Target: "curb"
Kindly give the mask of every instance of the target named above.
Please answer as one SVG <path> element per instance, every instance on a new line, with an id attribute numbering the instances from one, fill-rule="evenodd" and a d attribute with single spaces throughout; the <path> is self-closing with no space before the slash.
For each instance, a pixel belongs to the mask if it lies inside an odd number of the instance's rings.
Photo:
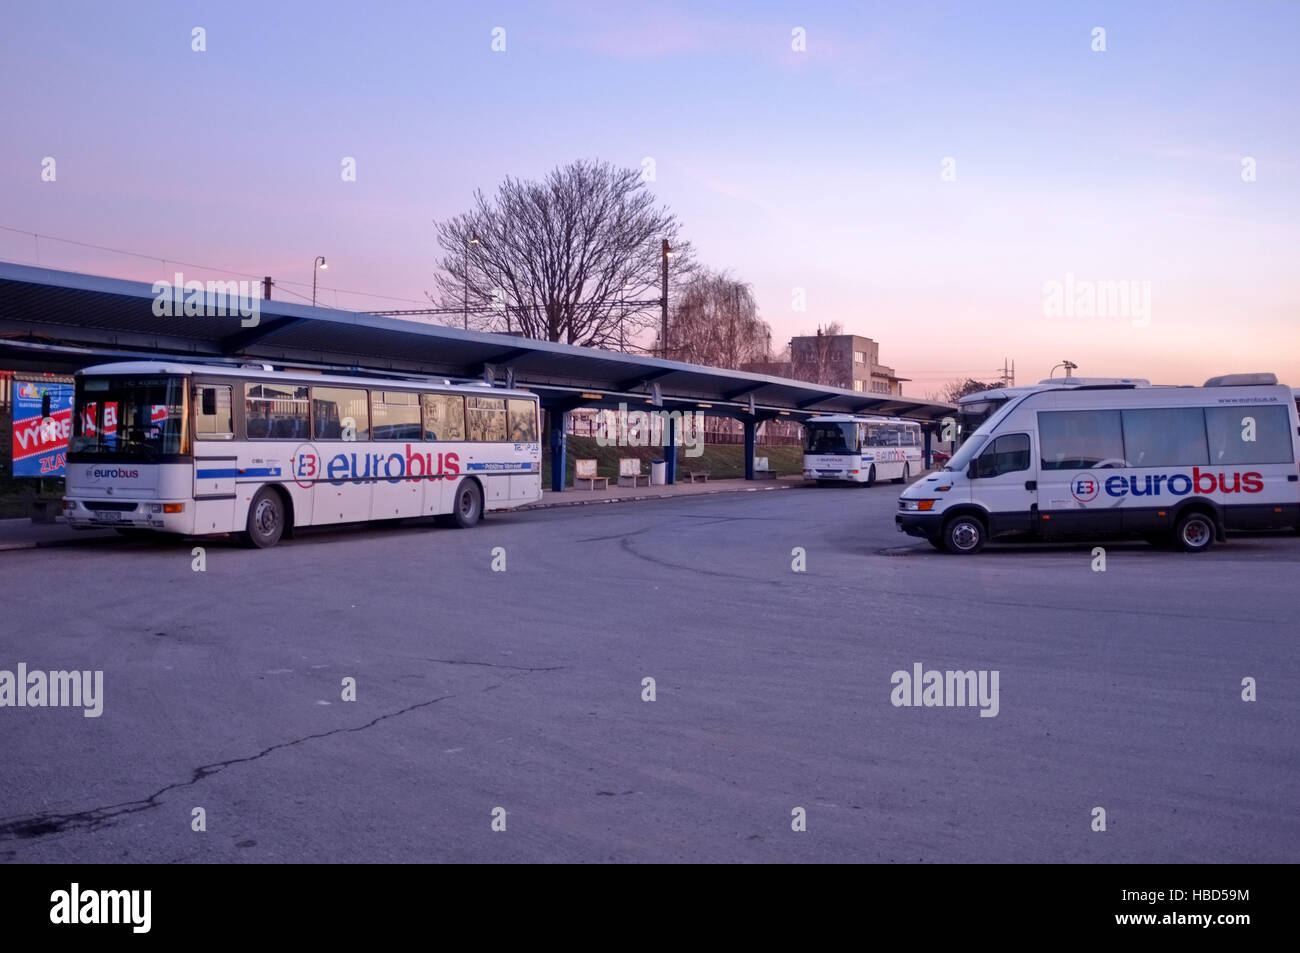
<path id="1" fill-rule="evenodd" d="M 759 492 L 794 489 L 801 484 L 778 484 L 774 485 L 722 488 L 683 494 L 669 493 L 616 498 L 567 500 L 561 501 L 536 503 L 502 512 L 520 512 L 551 508 L 597 505 L 608 505 L 651 501 L 681 499 L 734 493 Z"/>

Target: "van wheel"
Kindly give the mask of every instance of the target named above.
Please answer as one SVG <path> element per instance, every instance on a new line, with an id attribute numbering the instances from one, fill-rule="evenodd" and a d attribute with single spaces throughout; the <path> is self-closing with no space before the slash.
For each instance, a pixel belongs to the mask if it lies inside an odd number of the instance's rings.
<path id="1" fill-rule="evenodd" d="M 1175 541 L 1179 548 L 1185 552 L 1204 552 L 1213 545 L 1215 533 L 1215 525 L 1210 517 L 1200 512 L 1193 512 L 1180 517 L 1175 530 Z"/>
<path id="2" fill-rule="evenodd" d="M 276 491 L 263 487 L 254 497 L 250 506 L 247 522 L 247 531 L 242 535 L 245 543 L 255 548 L 268 548 L 274 546 L 280 539 L 284 531 L 285 511 L 282 499 Z"/>
<path id="3" fill-rule="evenodd" d="M 452 514 L 453 524 L 459 528 L 468 528 L 478 524 L 483 512 L 483 503 L 482 494 L 478 484 L 474 480 L 468 479 L 463 481 L 457 490 Z"/>
<path id="4" fill-rule="evenodd" d="M 950 519 L 944 526 L 943 535 L 943 545 L 949 553 L 967 555 L 978 553 L 984 546 L 986 541 L 986 530 L 982 521 L 977 517 L 969 515 L 960 515 Z"/>
<path id="5" fill-rule="evenodd" d="M 910 464 L 905 463 L 904 469 L 902 473 L 901 477 L 894 479 L 892 482 L 896 484 L 902 484 L 907 482 L 910 476 Z"/>
<path id="6" fill-rule="evenodd" d="M 874 485 L 876 478 L 876 470 L 874 464 L 870 466 L 865 484 L 865 486 L 869 487 Z"/>

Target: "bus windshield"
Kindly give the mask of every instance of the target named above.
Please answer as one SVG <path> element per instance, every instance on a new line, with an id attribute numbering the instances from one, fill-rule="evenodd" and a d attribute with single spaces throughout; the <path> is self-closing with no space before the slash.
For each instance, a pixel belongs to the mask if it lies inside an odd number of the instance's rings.
<path id="1" fill-rule="evenodd" d="M 853 454 L 859 451 L 857 423 L 819 423 L 811 420 L 805 426 L 805 452 L 811 454 Z"/>
<path id="2" fill-rule="evenodd" d="M 69 445 L 69 455 L 87 460 L 130 460 L 143 462 L 189 453 L 188 431 L 185 425 L 185 379 L 177 377 L 82 377 L 77 382 L 72 436 Z"/>

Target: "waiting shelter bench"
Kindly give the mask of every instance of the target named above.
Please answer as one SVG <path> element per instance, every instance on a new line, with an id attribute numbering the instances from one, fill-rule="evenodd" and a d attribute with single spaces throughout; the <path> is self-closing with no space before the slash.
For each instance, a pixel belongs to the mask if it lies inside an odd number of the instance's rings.
<path id="1" fill-rule="evenodd" d="M 594 459 L 580 459 L 575 461 L 575 478 L 574 482 L 575 488 L 582 482 L 589 482 L 589 489 L 594 491 L 596 482 L 602 482 L 602 489 L 608 489 L 608 483 L 609 477 L 598 476 L 598 461 Z"/>
<path id="2" fill-rule="evenodd" d="M 641 485 L 649 486 L 650 476 L 641 472 L 642 462 L 639 458 L 621 458 L 618 485 L 635 487 Z"/>

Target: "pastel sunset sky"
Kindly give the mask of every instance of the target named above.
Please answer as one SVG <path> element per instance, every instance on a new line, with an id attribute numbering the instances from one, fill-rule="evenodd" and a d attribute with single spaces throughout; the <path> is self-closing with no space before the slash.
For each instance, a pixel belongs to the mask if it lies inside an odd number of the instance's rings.
<path id="1" fill-rule="evenodd" d="M 832 321 L 881 342 L 881 354 L 918 398 L 957 377 L 991 378 L 1006 356 L 1026 383 L 1068 358 L 1083 376 L 1143 376 L 1162 383 L 1197 383 L 1214 374 L 1268 369 L 1300 387 L 1300 122 L 1300 4 L 1290 2 L 1156 3 L 828 3 L 722 2 L 258 3 L 204 2 L 18 4 L 6 12 L 0 43 L 0 226 L 0 259 L 149 281 L 170 276 L 176 266 L 32 237 L 31 232 L 277 279 L 286 298 L 310 293 L 312 258 L 327 256 L 320 302 L 358 310 L 420 306 L 433 286 L 434 223 L 466 208 L 475 187 L 490 192 L 505 175 L 532 178 L 579 157 L 636 167 L 653 158 L 656 195 L 675 212 L 702 261 L 752 283 L 775 343 Z M 1071 280 L 1150 282 L 1148 316 L 1048 315 L 1044 284 Z M 356 158 L 357 181 L 341 181 L 342 157 Z M 57 181 L 41 181 L 43 158 L 56 159 Z M 206 52 L 191 50 L 192 28 L 206 30 Z M 505 29 L 506 51 L 492 51 L 493 28 Z M 806 31 L 806 51 L 791 49 L 794 29 Z M 1105 29 L 1105 52 L 1093 51 L 1095 27 Z M 186 278 L 224 277 L 185 267 Z M 807 310 L 792 309 L 801 288 Z"/>

